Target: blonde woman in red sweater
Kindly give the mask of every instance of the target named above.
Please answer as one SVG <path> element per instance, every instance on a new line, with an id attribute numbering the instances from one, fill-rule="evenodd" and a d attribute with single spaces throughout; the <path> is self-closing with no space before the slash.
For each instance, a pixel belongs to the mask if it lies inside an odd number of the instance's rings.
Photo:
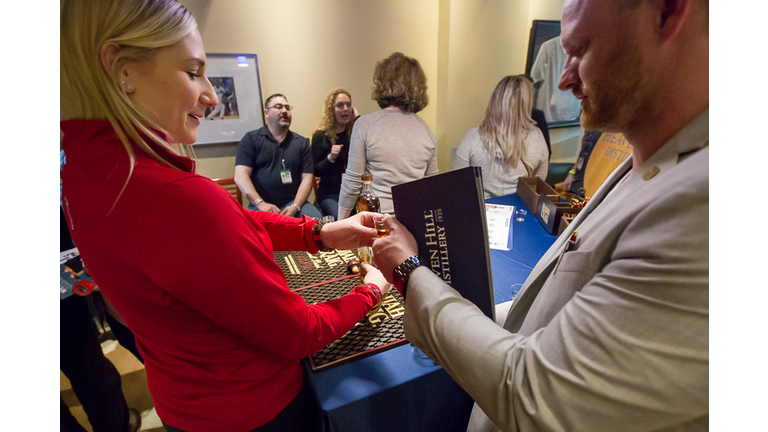
<path id="1" fill-rule="evenodd" d="M 67 162 L 62 171 L 63 205 L 71 233 L 94 279 L 136 335 L 138 348 L 144 357 L 148 383 L 158 414 L 169 431 L 312 430 L 316 424 L 312 412 L 313 403 L 304 386 L 299 360 L 339 338 L 375 306 L 379 290 L 385 294 L 390 287 L 379 271 L 369 266 L 365 282 L 345 297 L 311 306 L 287 287 L 285 278 L 272 256 L 274 250 L 303 250 L 314 252 L 323 247 L 346 249 L 372 244 L 375 233 L 372 213 L 325 225 L 306 217 L 299 219 L 244 209 L 225 190 L 206 178 L 195 174 L 195 162 L 174 153 L 169 143 L 193 144 L 206 107 L 217 106 L 217 95 L 205 74 L 206 54 L 195 20 L 185 8 L 173 0 L 114 0 L 107 2 L 61 0 L 61 125 Z"/>

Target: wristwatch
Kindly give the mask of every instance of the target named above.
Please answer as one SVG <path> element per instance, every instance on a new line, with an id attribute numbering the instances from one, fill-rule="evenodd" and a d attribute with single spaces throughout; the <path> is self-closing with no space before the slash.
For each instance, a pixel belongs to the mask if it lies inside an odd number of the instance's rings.
<path id="1" fill-rule="evenodd" d="M 407 284 L 410 274 L 418 267 L 423 265 L 421 258 L 417 255 L 413 255 L 393 269 L 393 283 L 397 289 L 402 295 L 405 300 Z"/>
<path id="2" fill-rule="evenodd" d="M 255 207 L 260 203 L 264 201 L 264 199 L 260 197 L 253 201 L 253 206 Z"/>

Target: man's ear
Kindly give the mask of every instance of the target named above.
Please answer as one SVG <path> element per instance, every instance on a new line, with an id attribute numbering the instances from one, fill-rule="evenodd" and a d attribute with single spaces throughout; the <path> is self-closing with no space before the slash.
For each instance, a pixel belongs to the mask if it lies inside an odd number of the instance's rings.
<path id="1" fill-rule="evenodd" d="M 689 16 L 691 8 L 691 2 L 696 0 L 648 0 L 657 14 L 658 18 L 656 31 L 662 39 L 668 39 L 673 37 L 679 33 L 683 25 L 687 20 Z"/>

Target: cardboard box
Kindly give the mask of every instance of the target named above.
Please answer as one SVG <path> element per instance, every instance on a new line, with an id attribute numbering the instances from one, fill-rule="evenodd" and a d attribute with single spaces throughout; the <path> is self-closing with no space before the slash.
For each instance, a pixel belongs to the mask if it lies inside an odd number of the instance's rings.
<path id="1" fill-rule="evenodd" d="M 560 234 L 560 223 L 563 215 L 566 214 L 576 216 L 582 209 L 577 207 L 572 207 L 570 203 L 562 202 L 552 202 L 547 197 L 542 194 L 540 197 L 538 211 L 536 217 L 549 234 L 556 235 Z"/>
<path id="2" fill-rule="evenodd" d="M 540 208 L 540 204 L 539 200 L 542 198 L 551 202 L 555 202 L 559 201 L 559 194 L 550 186 L 538 177 L 521 177 L 518 179 L 517 194 L 526 206 L 533 214 L 537 214 Z"/>
<path id="3" fill-rule="evenodd" d="M 558 231 L 558 236 L 560 236 L 570 224 L 573 220 L 575 218 L 576 214 L 563 214 L 560 221 Z"/>

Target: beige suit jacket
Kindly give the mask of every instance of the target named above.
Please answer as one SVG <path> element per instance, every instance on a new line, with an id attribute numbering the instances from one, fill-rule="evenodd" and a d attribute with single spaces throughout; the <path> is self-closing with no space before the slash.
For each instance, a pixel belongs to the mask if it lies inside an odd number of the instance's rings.
<path id="1" fill-rule="evenodd" d="M 565 233 L 553 245 L 534 268 L 512 306 L 502 328 L 424 267 L 414 271 L 409 281 L 404 325 L 407 338 L 438 362 L 476 401 L 468 431 L 591 431 L 708 430 L 708 340 L 709 240 L 708 109 L 688 125 L 630 175 L 631 159 L 613 173 Z M 565 245 L 574 230 L 578 240 L 565 251 Z"/>

